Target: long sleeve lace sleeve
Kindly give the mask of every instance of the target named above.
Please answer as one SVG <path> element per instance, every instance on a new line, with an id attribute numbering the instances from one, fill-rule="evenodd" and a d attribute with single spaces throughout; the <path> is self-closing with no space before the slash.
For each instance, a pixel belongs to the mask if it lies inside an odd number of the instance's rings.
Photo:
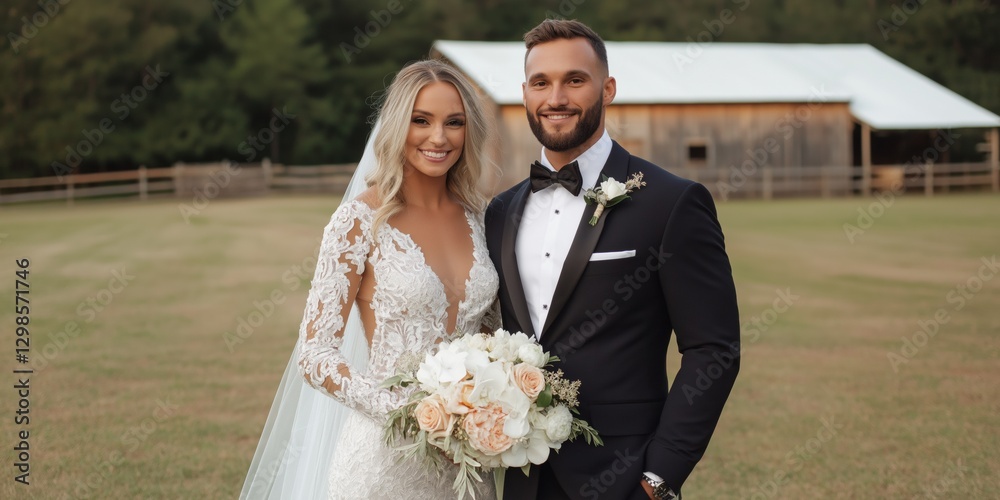
<path id="1" fill-rule="evenodd" d="M 384 421 L 388 412 L 404 404 L 405 396 L 380 387 L 381 381 L 361 373 L 360 367 L 351 366 L 343 351 L 345 326 L 359 289 L 367 258 L 372 246 L 371 233 L 371 209 L 358 200 L 340 207 L 326 226 L 299 334 L 300 344 L 299 366 L 302 374 L 310 385 L 336 399 L 345 405 L 380 421 Z"/>

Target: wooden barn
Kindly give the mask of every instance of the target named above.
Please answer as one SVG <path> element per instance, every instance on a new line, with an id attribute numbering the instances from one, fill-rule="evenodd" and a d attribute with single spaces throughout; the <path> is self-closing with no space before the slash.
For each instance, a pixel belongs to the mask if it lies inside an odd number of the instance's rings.
<path id="1" fill-rule="evenodd" d="M 984 157 L 976 179 L 997 190 L 999 117 L 865 44 L 834 45 L 626 42 L 607 42 L 610 70 L 618 85 L 617 98 L 608 111 L 607 126 L 612 137 L 632 152 L 683 176 L 699 180 L 723 198 L 789 195 L 842 195 L 889 188 L 891 181 L 904 178 L 904 164 L 912 159 L 911 149 L 921 156 L 919 164 L 948 162 L 949 129 L 985 128 Z M 504 142 L 499 157 L 505 176 L 495 189 L 503 189 L 526 177 L 530 163 L 540 155 L 540 146 L 528 127 L 522 101 L 524 45 L 520 42 L 436 41 L 431 54 L 451 62 L 475 82 L 496 111 Z M 924 153 L 936 144 L 946 144 L 930 155 Z"/>

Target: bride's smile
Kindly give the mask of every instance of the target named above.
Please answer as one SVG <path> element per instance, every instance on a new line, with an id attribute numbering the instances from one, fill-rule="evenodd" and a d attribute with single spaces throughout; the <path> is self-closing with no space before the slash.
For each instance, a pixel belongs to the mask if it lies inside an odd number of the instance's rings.
<path id="1" fill-rule="evenodd" d="M 406 140 L 406 164 L 408 173 L 418 172 L 429 177 L 439 177 L 445 175 L 458 160 L 461 155 L 465 141 L 465 111 L 459 92 L 452 84 L 444 82 L 434 82 L 421 89 L 417 94 Z"/>

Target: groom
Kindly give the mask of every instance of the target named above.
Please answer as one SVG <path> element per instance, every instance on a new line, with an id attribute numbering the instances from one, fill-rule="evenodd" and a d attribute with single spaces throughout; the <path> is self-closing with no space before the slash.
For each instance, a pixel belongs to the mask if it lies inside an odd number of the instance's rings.
<path id="1" fill-rule="evenodd" d="M 605 131 L 605 109 L 615 98 L 616 80 L 609 76 L 605 43 L 588 26 L 576 21 L 546 20 L 527 33 L 523 98 L 530 127 L 544 148 L 528 179 L 493 199 L 485 215 L 489 252 L 501 279 L 500 298 L 504 328 L 536 336 L 545 348 L 562 359 L 555 367 L 564 371 L 567 378 L 581 380 L 580 416 L 596 427 L 604 441 L 604 447 L 588 446 L 582 439 L 566 444 L 542 466 L 533 466 L 527 478 L 519 471 L 507 472 L 504 498 L 511 500 L 678 498 L 683 484 L 705 451 L 738 372 L 740 332 L 736 296 L 723 236 L 710 193 L 700 184 L 679 178 L 621 148 Z M 640 172 L 646 185 L 632 192 L 629 199 L 603 210 L 595 225 L 588 224 L 598 205 L 585 203 L 584 194 L 605 176 L 623 182 Z M 673 331 L 683 361 L 668 394 L 665 355 Z"/>

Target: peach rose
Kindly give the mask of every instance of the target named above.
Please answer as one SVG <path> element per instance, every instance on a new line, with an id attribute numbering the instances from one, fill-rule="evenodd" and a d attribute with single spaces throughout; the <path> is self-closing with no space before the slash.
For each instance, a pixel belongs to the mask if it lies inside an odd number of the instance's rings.
<path id="1" fill-rule="evenodd" d="M 471 395 L 475 386 L 471 380 L 467 380 L 455 384 L 450 388 L 450 392 L 445 402 L 445 409 L 448 413 L 460 415 L 467 413 L 474 405 L 471 401 Z"/>
<path id="2" fill-rule="evenodd" d="M 543 372 L 538 368 L 526 363 L 519 363 L 513 367 L 512 373 L 515 385 L 534 403 L 538 396 L 545 389 L 545 382 Z"/>
<path id="3" fill-rule="evenodd" d="M 442 432 L 448 430 L 449 424 L 449 416 L 445 409 L 445 405 L 440 395 L 435 394 L 425 398 L 418 403 L 414 411 L 414 414 L 420 429 L 431 433 Z"/>
<path id="4" fill-rule="evenodd" d="M 506 415 L 500 405 L 491 404 L 484 407 L 476 408 L 471 411 L 464 417 L 463 428 L 468 435 L 470 445 L 475 449 L 487 455 L 498 455 L 509 449 L 513 445 L 513 440 L 503 432 Z"/>

